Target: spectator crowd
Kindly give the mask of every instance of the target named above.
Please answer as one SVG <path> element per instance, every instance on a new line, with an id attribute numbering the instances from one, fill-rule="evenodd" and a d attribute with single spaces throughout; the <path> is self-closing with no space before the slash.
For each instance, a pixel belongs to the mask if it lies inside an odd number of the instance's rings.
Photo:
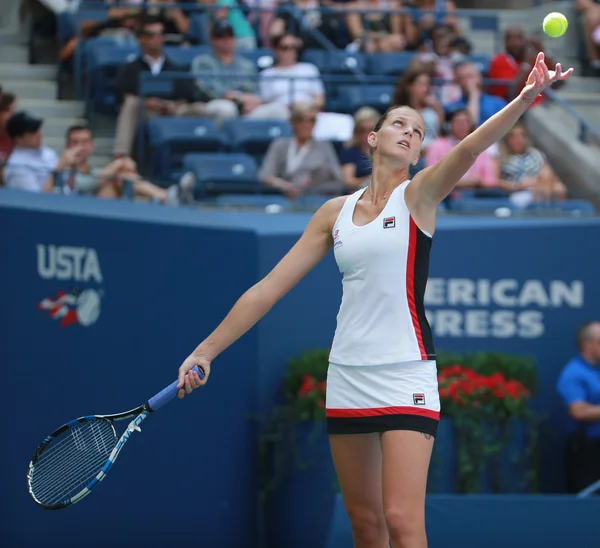
<path id="1" fill-rule="evenodd" d="M 136 162 L 135 145 L 139 136 L 140 118 L 210 118 L 220 127 L 233 120 L 271 120 L 290 124 L 290 135 L 273 138 L 259 163 L 258 178 L 263 187 L 293 200 L 305 194 L 337 195 L 350 193 L 368 184 L 370 168 L 366 138 L 382 111 L 394 104 L 409 105 L 420 113 L 427 127 L 420 159 L 410 175 L 436 162 L 477 127 L 499 111 L 522 88 L 538 51 L 543 50 L 543 43 L 514 26 L 504 32 L 504 49 L 483 68 L 472 56 L 472 44 L 463 36 L 453 1 L 430 0 L 388 0 L 260 2 L 271 11 L 251 11 L 258 1 L 217 0 L 207 3 L 211 8 L 207 26 L 209 47 L 190 61 L 189 78 L 176 78 L 172 86 L 140 97 L 140 75 L 147 72 L 154 77 L 183 70 L 164 52 L 167 46 L 187 47 L 196 45 L 190 13 L 171 0 L 157 0 L 143 10 L 137 0 L 130 0 L 108 9 L 106 21 L 82 21 L 82 38 L 107 37 L 116 44 L 135 44 L 140 54 L 119 68 L 114 89 L 116 111 L 113 160 L 101 169 L 91 169 L 89 159 L 94 153 L 94 136 L 91 127 L 80 125 L 68 128 L 62 153 L 42 145 L 43 120 L 18 109 L 18 99 L 7 89 L 0 99 L 0 157 L 3 186 L 38 192 L 50 191 L 113 198 L 130 194 L 161 203 L 193 203 L 195 179 L 189 172 L 167 186 L 163 181 L 151 182 L 153 173 L 142 176 Z M 566 187 L 557 179 L 543 153 L 530 145 L 525 126 L 519 123 L 500 143 L 482 154 L 461 181 L 451 199 L 467 192 L 477 195 L 507 195 L 518 205 L 525 206 L 533 201 L 566 198 Z M 411 53 L 407 67 L 399 74 L 388 104 L 375 108 L 370 105 L 359 106 L 353 113 L 335 111 L 328 97 L 328 85 L 316 64 L 305 59 L 302 52 L 322 46 L 321 36 L 348 54 L 388 54 Z M 243 54 L 259 46 L 272 48 L 272 62 L 263 67 Z M 80 45 L 75 36 L 61 45 L 60 60 L 66 64 Z M 587 20 L 595 21 L 589 2 L 577 1 Z M 590 56 L 594 54 L 595 29 L 591 29 Z M 484 77 L 503 81 L 484 86 Z M 545 100 L 541 96 L 534 107 Z"/>

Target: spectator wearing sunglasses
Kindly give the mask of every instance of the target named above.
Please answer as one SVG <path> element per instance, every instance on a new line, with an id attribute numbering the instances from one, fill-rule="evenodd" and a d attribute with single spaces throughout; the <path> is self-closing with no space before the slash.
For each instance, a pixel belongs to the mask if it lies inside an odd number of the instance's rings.
<path id="1" fill-rule="evenodd" d="M 314 64 L 297 61 L 301 45 L 300 39 L 294 35 L 288 33 L 274 38 L 272 43 L 275 59 L 274 66 L 266 69 L 260 73 L 260 95 L 263 102 L 284 104 L 289 107 L 299 102 L 305 102 L 310 103 L 320 111 L 325 105 L 325 91 L 319 70 Z"/>
<path id="2" fill-rule="evenodd" d="M 317 108 L 309 103 L 298 103 L 293 106 L 291 119 L 293 138 L 279 138 L 271 142 L 259 173 L 259 179 L 267 185 L 274 187 L 291 199 L 295 199 L 305 194 L 341 195 L 343 191 L 343 180 L 340 165 L 333 145 L 326 141 L 314 141 L 313 134 L 317 117 Z"/>

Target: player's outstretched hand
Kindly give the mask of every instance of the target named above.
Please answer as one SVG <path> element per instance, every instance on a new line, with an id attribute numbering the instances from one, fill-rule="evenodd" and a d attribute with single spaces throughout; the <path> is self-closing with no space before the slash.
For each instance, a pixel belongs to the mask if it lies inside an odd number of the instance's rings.
<path id="1" fill-rule="evenodd" d="M 205 384 L 208 380 L 210 372 L 211 362 L 203 357 L 192 354 L 183 362 L 179 369 L 177 389 L 179 387 L 178 395 L 177 397 L 181 399 L 187 394 L 191 394 L 196 389 Z M 197 365 L 204 372 L 205 376 L 203 379 L 194 371 L 190 371 Z"/>
<path id="2" fill-rule="evenodd" d="M 567 79 L 573 72 L 573 68 L 569 68 L 566 72 L 563 72 L 560 62 L 556 64 L 555 70 L 549 70 L 545 63 L 544 53 L 540 52 L 537 56 L 535 63 L 530 73 L 525 87 L 522 92 L 522 96 L 528 100 L 533 100 L 542 92 L 553 84 L 558 81 Z"/>

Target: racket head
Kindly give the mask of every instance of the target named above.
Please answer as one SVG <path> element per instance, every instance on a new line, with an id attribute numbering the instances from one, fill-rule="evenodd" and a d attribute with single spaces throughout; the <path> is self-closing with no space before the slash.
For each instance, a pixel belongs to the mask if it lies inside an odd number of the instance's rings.
<path id="1" fill-rule="evenodd" d="M 27 475 L 29 492 L 36 503 L 46 509 L 62 509 L 85 497 L 104 476 L 111 464 L 109 457 L 119 441 L 113 421 L 106 417 L 98 416 L 85 416 L 66 423 L 51 434 L 40 444 L 30 462 Z"/>

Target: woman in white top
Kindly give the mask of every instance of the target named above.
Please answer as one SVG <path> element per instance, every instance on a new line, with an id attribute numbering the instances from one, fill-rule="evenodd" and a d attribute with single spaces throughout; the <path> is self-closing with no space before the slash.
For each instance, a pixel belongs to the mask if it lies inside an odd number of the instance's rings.
<path id="1" fill-rule="evenodd" d="M 435 354 L 423 304 L 432 234 L 435 230 L 437 205 L 450 193 L 478 156 L 508 132 L 540 94 L 554 82 L 568 77 L 573 69 L 549 71 L 540 52 L 525 87 L 514 100 L 454 147 L 442 160 L 408 180 L 408 168 L 418 160 L 426 126 L 420 115 L 409 107 L 393 107 L 382 116 L 368 138 L 372 152 L 373 174 L 369 186 L 350 195 L 331 199 L 316 212 L 299 241 L 266 277 L 241 297 L 221 324 L 186 358 L 179 370 L 179 398 L 207 382 L 213 360 L 257 323 L 293 287 L 332 249 L 343 276 L 343 296 L 331 352 L 327 386 L 327 424 L 332 454 L 356 548 L 377 548 L 392 547 L 423 548 L 427 546 L 424 517 L 427 473 L 439 416 Z M 202 381 L 191 369 L 197 365 L 207 374 Z"/>
<path id="2" fill-rule="evenodd" d="M 303 102 L 312 103 L 318 110 L 322 109 L 325 103 L 325 93 L 319 70 L 313 63 L 298 62 L 298 56 L 301 46 L 301 40 L 290 33 L 273 38 L 272 45 L 275 57 L 275 65 L 260 72 L 259 86 L 261 99 L 266 103 L 282 103 L 291 107 L 294 103 Z"/>

